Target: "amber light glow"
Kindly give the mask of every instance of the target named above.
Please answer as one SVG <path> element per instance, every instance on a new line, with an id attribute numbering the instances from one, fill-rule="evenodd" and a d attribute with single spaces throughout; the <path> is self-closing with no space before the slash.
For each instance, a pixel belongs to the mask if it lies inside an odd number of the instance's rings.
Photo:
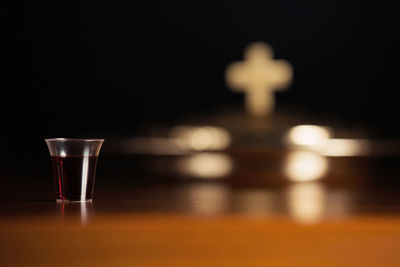
<path id="1" fill-rule="evenodd" d="M 326 145 L 319 150 L 322 155 L 335 157 L 358 156 L 367 155 L 370 151 L 370 141 L 365 139 L 330 139 L 324 144 Z"/>
<path id="2" fill-rule="evenodd" d="M 333 157 L 340 157 L 363 156 L 370 153 L 370 141 L 366 139 L 332 138 L 332 130 L 328 127 L 313 125 L 299 125 L 290 129 L 287 134 L 285 140 L 288 145 L 293 148 L 317 153 L 324 156 Z"/>
<path id="3" fill-rule="evenodd" d="M 180 146 L 185 150 L 204 151 L 217 151 L 226 149 L 230 145 L 231 141 L 231 137 L 228 131 L 222 127 L 210 126 L 177 126 L 172 128 L 170 132 L 170 137 L 178 141 Z"/>
<path id="4" fill-rule="evenodd" d="M 285 164 L 285 168 L 284 170 L 288 178 L 292 181 L 298 182 L 313 181 L 320 179 L 326 174 L 328 167 L 328 162 L 326 158 L 314 152 L 306 151 L 296 151 L 290 153 L 287 158 Z"/>
<path id="5" fill-rule="evenodd" d="M 330 132 L 327 127 L 325 127 L 314 125 L 299 125 L 290 129 L 288 133 L 288 140 L 291 145 L 303 146 L 312 147 L 318 147 L 324 144 L 331 136 Z"/>
<path id="6" fill-rule="evenodd" d="M 197 184 L 189 187 L 186 193 L 187 201 L 190 207 L 190 210 L 195 213 L 201 215 L 208 215 L 219 214 L 225 212 L 229 204 L 230 192 L 224 185 L 211 183 L 204 184 Z"/>
<path id="7" fill-rule="evenodd" d="M 289 209 L 291 215 L 297 222 L 302 223 L 309 224 L 318 222 L 322 217 L 324 213 L 325 209 L 325 191 L 322 185 L 318 183 L 311 183 L 298 183 L 292 184 L 289 188 L 287 193 Z"/>
<path id="8" fill-rule="evenodd" d="M 233 163 L 231 159 L 228 155 L 221 153 L 207 153 L 203 152 L 205 153 L 201 153 L 188 156 L 180 160 L 177 167 L 180 172 L 185 175 L 205 179 L 215 179 L 222 178 L 230 174 L 233 168 Z"/>

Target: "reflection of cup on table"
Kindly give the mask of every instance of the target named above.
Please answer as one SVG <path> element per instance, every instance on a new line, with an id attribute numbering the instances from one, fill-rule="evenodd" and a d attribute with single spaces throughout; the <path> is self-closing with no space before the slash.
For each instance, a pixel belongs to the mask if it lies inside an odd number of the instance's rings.
<path id="1" fill-rule="evenodd" d="M 70 221 L 79 220 L 80 220 L 81 224 L 83 225 L 87 224 L 90 220 L 90 217 L 92 217 L 94 213 L 94 209 L 93 202 L 89 201 L 78 202 L 64 201 L 60 201 L 56 203 L 58 217 L 63 221 L 66 219 Z"/>
<path id="2" fill-rule="evenodd" d="M 102 139 L 84 139 L 62 138 L 56 138 L 52 139 L 45 139 L 49 149 L 52 161 L 53 175 L 56 187 L 57 201 L 91 201 L 93 197 L 93 193 L 97 160 L 100 149 L 104 140 Z"/>

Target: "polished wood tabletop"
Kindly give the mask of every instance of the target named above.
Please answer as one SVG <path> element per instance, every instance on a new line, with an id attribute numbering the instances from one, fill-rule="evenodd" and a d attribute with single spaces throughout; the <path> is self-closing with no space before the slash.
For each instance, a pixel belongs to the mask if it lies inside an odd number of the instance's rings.
<path id="1" fill-rule="evenodd" d="M 286 153 L 257 150 L 240 150 L 227 153 L 228 158 L 232 160 L 233 169 L 225 176 L 219 179 L 197 178 L 187 173 L 180 173 L 174 168 L 188 162 L 175 164 L 181 157 L 144 157 L 102 158 L 99 163 L 96 185 L 95 200 L 91 203 L 56 203 L 53 197 L 51 175 L 42 173 L 12 174 L 2 174 L 2 182 L 0 202 L 0 266 L 400 266 L 400 199 L 397 179 L 399 171 L 397 158 L 329 158 L 329 171 L 319 180 L 304 182 L 294 182 L 287 179 L 281 167 Z M 262 164 L 260 158 L 268 159 Z"/>
<path id="2" fill-rule="evenodd" d="M 94 221 L 87 220 L 83 223 L 73 218 L 62 221 L 49 217 L 33 217 L 16 220 L 2 220 L 0 234 L 1 255 L 3 266 L 399 266 L 399 258 L 400 218 L 385 216 L 364 216 L 324 222 L 309 226 L 296 224 L 284 216 L 263 216 L 252 218 L 242 216 L 224 215 L 211 218 L 202 218 L 179 214 L 115 214 L 98 216 Z"/>

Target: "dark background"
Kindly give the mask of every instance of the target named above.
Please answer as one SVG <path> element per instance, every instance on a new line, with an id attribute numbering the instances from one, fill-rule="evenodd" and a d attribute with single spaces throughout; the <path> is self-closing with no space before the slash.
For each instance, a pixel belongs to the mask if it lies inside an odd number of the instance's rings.
<path id="1" fill-rule="evenodd" d="M 267 41 L 274 47 L 276 58 L 288 59 L 294 67 L 294 81 L 289 90 L 277 94 L 278 109 L 299 109 L 319 116 L 336 117 L 350 123 L 363 125 L 379 138 L 395 138 L 400 133 L 397 128 L 399 39 L 394 1 L 349 1 L 345 0 L 307 1 L 232 1 L 113 1 L 75 4 L 68 1 L 10 1 L 5 4 L 2 63 L 1 107 L 0 126 L 2 166 L 10 166 L 43 158 L 48 154 L 43 137 L 79 137 L 124 136 L 134 133 L 141 125 L 166 122 L 188 114 L 207 113 L 220 106 L 242 106 L 243 95 L 230 92 L 224 83 L 224 71 L 228 63 L 242 59 L 243 48 L 252 41 Z"/>

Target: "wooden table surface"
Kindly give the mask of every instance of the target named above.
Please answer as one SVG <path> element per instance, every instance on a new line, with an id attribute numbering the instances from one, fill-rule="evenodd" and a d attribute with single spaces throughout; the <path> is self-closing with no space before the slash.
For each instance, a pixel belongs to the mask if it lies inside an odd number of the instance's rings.
<path id="1" fill-rule="evenodd" d="M 270 166 L 254 169 L 253 165 L 236 161 L 236 169 L 224 180 L 204 180 L 188 179 L 157 171 L 144 171 L 136 166 L 113 174 L 110 170 L 119 166 L 110 163 L 109 167 L 99 168 L 96 183 L 96 200 L 92 203 L 72 203 L 60 204 L 52 200 L 51 185 L 46 178 L 36 174 L 15 177 L 3 175 L 0 202 L 0 266 L 400 266 L 400 204 L 399 191 L 393 177 L 398 177 L 397 160 L 387 165 L 371 165 L 377 159 L 335 159 L 330 166 L 342 166 L 331 169 L 325 180 L 305 183 L 275 182 L 282 178 L 281 172 Z M 167 166 L 170 159 L 158 159 L 145 159 L 150 166 Z M 230 155 L 235 159 L 249 156 L 242 152 Z M 105 158 L 103 164 L 108 165 Z"/>
<path id="2" fill-rule="evenodd" d="M 98 216 L 95 220 L 84 225 L 73 218 L 62 222 L 50 217 L 33 217 L 16 220 L 3 220 L 0 224 L 0 241 L 2 266 L 400 266 L 400 217 L 376 216 L 352 217 L 347 219 L 323 222 L 310 226 L 296 224 L 283 216 L 250 218 L 241 216 L 227 215 L 204 219 L 192 216 L 173 214 L 115 214 L 111 216 Z"/>

